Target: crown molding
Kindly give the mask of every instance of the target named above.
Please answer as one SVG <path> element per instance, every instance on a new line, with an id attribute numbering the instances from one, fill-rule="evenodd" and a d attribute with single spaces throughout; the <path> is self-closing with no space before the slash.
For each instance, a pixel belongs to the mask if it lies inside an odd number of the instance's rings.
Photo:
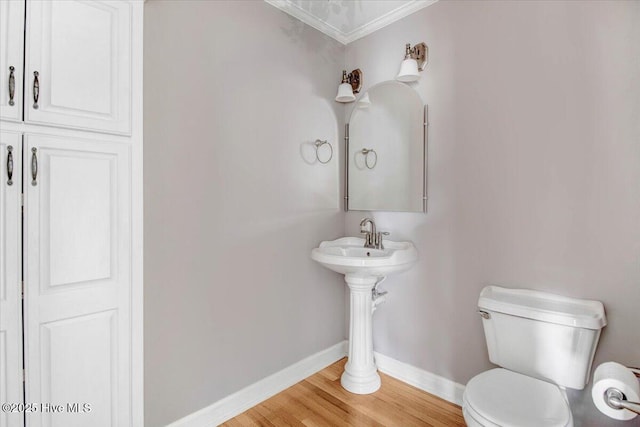
<path id="1" fill-rule="evenodd" d="M 341 31 L 319 19 L 307 11 L 300 8 L 289 0 L 263 0 L 267 3 L 275 7 L 296 18 L 306 24 L 329 36 L 343 44 L 348 44 L 345 36 Z"/>
<path id="2" fill-rule="evenodd" d="M 420 10 L 437 2 L 439 0 L 416 0 L 399 7 L 376 19 L 365 24 L 344 35 L 345 40 L 344 44 L 348 44 L 395 22 Z"/>
<path id="3" fill-rule="evenodd" d="M 345 33 L 321 20 L 307 11 L 302 9 L 290 0 L 263 0 L 267 3 L 279 9 L 345 45 L 350 43 L 376 31 L 413 13 L 437 2 L 439 0 L 415 0 L 399 7 L 378 18 L 347 33 Z"/>

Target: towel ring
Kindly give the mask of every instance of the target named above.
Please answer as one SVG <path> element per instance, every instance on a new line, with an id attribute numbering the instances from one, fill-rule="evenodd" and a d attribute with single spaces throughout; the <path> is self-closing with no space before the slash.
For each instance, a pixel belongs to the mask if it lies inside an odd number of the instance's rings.
<path id="1" fill-rule="evenodd" d="M 326 140 L 318 140 L 320 139 L 316 140 L 314 144 L 316 148 L 316 157 L 319 162 L 323 164 L 326 164 L 330 162 L 333 156 L 333 148 L 331 144 Z M 319 154 L 319 148 L 326 144 L 330 149 L 330 154 L 329 158 L 325 161 L 321 160 Z"/>
<path id="2" fill-rule="evenodd" d="M 365 157 L 365 164 L 368 169 L 374 169 L 377 163 L 378 158 L 377 153 L 374 149 L 369 149 L 363 148 L 361 151 L 362 153 Z M 369 153 L 373 153 L 374 157 L 373 163 L 374 164 L 370 165 L 369 158 Z"/>

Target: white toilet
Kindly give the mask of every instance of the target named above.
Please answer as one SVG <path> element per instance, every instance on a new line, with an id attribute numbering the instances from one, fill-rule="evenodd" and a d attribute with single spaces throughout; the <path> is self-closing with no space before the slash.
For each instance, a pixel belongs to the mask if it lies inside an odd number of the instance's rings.
<path id="1" fill-rule="evenodd" d="M 468 382 L 463 397 L 463 415 L 468 427 L 573 427 L 573 419 L 564 388 L 583 389 L 588 382 L 594 355 L 602 328 L 607 324 L 602 302 L 569 298 L 537 291 L 509 289 L 489 285 L 481 291 L 478 305 L 483 324 L 490 360 L 501 367 L 481 373 Z"/>

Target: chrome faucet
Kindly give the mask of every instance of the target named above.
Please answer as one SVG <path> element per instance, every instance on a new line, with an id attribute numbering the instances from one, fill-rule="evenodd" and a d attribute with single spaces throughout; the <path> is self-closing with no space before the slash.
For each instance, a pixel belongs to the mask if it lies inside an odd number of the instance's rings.
<path id="1" fill-rule="evenodd" d="M 367 248 L 380 249 L 384 249 L 383 240 L 383 235 L 389 235 L 389 232 L 377 232 L 375 222 L 370 218 L 363 218 L 360 223 L 360 232 L 365 235 L 365 242 L 364 247 Z"/>
<path id="2" fill-rule="evenodd" d="M 375 243 L 376 228 L 375 223 L 372 219 L 368 218 L 363 218 L 360 223 L 360 233 L 365 234 L 365 241 L 364 248 L 376 248 Z M 367 229 L 367 225 L 371 226 Z"/>

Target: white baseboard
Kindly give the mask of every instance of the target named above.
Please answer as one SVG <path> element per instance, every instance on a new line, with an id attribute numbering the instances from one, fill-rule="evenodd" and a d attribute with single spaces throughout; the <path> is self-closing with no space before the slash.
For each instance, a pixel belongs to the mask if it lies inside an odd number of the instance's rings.
<path id="1" fill-rule="evenodd" d="M 306 358 L 202 409 L 170 424 L 166 427 L 214 427 L 238 415 L 280 392 L 310 376 L 346 356 L 348 348 L 348 341 L 344 341 Z M 379 371 L 422 390 L 456 404 L 461 405 L 464 386 L 445 378 L 399 361 L 374 351 L 375 360 Z"/>
<path id="2" fill-rule="evenodd" d="M 424 391 L 461 406 L 464 390 L 464 386 L 453 381 L 432 373 L 394 359 L 376 352 L 374 352 L 375 361 L 379 371 Z"/>
<path id="3" fill-rule="evenodd" d="M 267 399 L 328 366 L 346 356 L 348 341 L 343 341 L 327 349 L 310 356 L 237 392 L 226 397 L 200 410 L 170 424 L 166 427 L 214 427 L 240 414 Z"/>

